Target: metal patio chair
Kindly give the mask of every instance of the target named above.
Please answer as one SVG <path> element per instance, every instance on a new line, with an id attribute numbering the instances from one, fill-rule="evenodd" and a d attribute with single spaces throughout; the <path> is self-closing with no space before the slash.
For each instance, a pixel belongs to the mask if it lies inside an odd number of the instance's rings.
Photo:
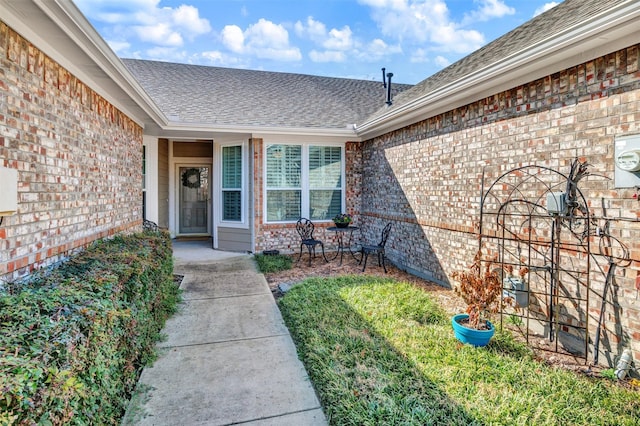
<path id="1" fill-rule="evenodd" d="M 378 257 L 378 265 L 384 268 L 385 273 L 387 273 L 385 262 L 385 246 L 387 242 L 391 229 L 393 223 L 388 223 L 383 230 L 381 236 L 381 241 L 376 245 L 371 245 L 363 244 L 360 251 L 361 253 L 361 257 L 359 263 L 360 264 L 364 259 L 364 263 L 362 271 L 364 272 L 366 267 L 369 254 L 375 253 Z"/>
<path id="2" fill-rule="evenodd" d="M 319 245 L 322 250 L 322 255 L 325 261 L 329 262 L 325 255 L 324 246 L 323 242 L 314 238 L 313 234 L 315 227 L 313 223 L 309 219 L 301 218 L 296 222 L 296 229 L 301 238 L 300 251 L 298 262 L 300 261 L 303 251 L 303 247 L 306 246 L 309 253 L 309 266 L 311 266 L 311 258 L 316 256 L 316 246 Z"/>

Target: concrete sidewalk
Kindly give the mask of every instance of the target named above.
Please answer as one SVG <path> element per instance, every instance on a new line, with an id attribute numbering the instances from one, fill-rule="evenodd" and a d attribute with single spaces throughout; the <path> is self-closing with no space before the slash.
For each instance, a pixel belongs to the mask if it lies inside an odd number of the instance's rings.
<path id="1" fill-rule="evenodd" d="M 298 359 L 295 348 L 263 275 L 257 273 L 252 258 L 248 255 L 215 251 L 205 242 L 174 242 L 175 273 L 182 275 L 183 302 L 178 313 L 168 320 L 163 332 L 168 336 L 160 345 L 160 356 L 152 366 L 144 369 L 124 420 L 123 425 L 326 425 L 327 423 L 316 395 L 302 364 Z"/>

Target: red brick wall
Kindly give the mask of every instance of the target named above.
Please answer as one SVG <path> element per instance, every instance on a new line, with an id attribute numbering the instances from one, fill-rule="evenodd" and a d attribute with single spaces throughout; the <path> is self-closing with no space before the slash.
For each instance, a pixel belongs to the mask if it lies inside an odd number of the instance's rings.
<path id="1" fill-rule="evenodd" d="M 611 179 L 592 178 L 581 182 L 581 187 L 595 214 L 600 215 L 599 206 L 601 197 L 608 199 L 608 216 L 640 218 L 640 202 L 634 197 L 635 189 L 614 189 L 614 137 L 640 132 L 640 44 L 575 67 L 473 103 L 365 142 L 363 152 L 361 213 L 371 239 L 375 239 L 384 223 L 391 220 L 394 225 L 388 248 L 389 257 L 403 267 L 444 284 L 448 283 L 452 272 L 469 266 L 478 247 L 477 237 L 483 168 L 485 173 L 485 189 L 501 174 L 516 167 L 533 164 L 548 167 L 567 174 L 572 160 L 577 157 L 592 163 L 591 172 Z M 633 260 L 629 267 L 617 269 L 615 297 L 607 311 L 605 340 L 614 355 L 623 346 L 633 346 L 636 360 L 640 359 L 640 308 L 638 291 L 640 287 L 640 222 L 612 223 L 613 231 L 629 246 Z M 589 315 L 593 325 L 600 311 L 603 277 L 593 281 Z"/>
<path id="2" fill-rule="evenodd" d="M 141 198 L 142 128 L 86 85 L 0 21 L 0 166 L 18 170 L 18 211 L 16 215 L 5 217 L 0 229 L 0 279 L 11 280 L 24 276 L 34 269 L 54 263 L 97 239 L 120 232 L 140 229 L 141 222 Z"/>

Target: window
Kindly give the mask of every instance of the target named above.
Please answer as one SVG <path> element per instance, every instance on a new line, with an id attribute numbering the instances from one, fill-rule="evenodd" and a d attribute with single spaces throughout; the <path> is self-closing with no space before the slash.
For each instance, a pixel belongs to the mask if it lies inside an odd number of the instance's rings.
<path id="1" fill-rule="evenodd" d="M 288 221 L 297 220 L 301 214 L 301 191 L 302 153 L 301 146 L 289 145 L 271 145 L 267 147 L 266 163 L 267 209 L 267 221 Z"/>
<path id="2" fill-rule="evenodd" d="M 222 220 L 227 221 L 242 222 L 242 146 L 226 146 L 222 147 Z"/>
<path id="3" fill-rule="evenodd" d="M 342 211 L 343 199 L 343 181 L 342 146 L 309 146 L 278 144 L 266 146 L 266 217 L 268 222 L 277 221 L 295 221 L 302 216 L 315 220 L 329 220 L 334 216 Z"/>
<path id="4" fill-rule="evenodd" d="M 311 146 L 309 149 L 309 178 L 310 212 L 309 217 L 313 220 L 328 220 L 341 213 L 342 207 L 342 149 L 339 147 L 325 147 Z"/>

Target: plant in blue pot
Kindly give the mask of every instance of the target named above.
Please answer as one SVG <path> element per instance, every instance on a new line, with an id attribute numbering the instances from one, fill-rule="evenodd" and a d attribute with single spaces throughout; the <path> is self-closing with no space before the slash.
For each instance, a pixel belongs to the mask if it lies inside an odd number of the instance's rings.
<path id="1" fill-rule="evenodd" d="M 504 303 L 514 305 L 512 301 L 502 298 L 503 290 L 502 278 L 503 274 L 501 269 L 496 267 L 495 261 L 486 261 L 483 266 L 481 261 L 482 257 L 480 249 L 475 256 L 473 264 L 468 271 L 454 272 L 452 276 L 460 282 L 456 290 L 467 304 L 466 313 L 455 315 L 452 319 L 452 324 L 456 338 L 463 343 L 479 346 L 486 346 L 495 333 L 495 326 L 489 321 L 488 316 L 492 313 L 498 312 Z"/>

